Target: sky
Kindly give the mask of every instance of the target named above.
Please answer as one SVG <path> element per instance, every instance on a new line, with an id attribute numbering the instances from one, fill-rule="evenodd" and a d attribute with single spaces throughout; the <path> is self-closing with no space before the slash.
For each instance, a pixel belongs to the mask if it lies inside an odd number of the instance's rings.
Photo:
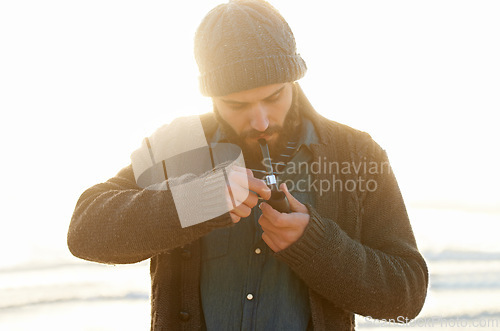
<path id="1" fill-rule="evenodd" d="M 193 36 L 200 19 L 220 1 L 49 1 L 19 1 L 0 2 L 0 134 L 2 186 L 0 197 L 0 223 L 10 231 L 2 231 L 0 239 L 36 240 L 48 231 L 64 238 L 77 199 L 86 188 L 110 178 L 130 163 L 130 155 L 155 129 L 177 117 L 210 112 L 210 100 L 199 95 L 196 65 L 193 54 Z M 500 212 L 498 144 L 500 140 L 497 120 L 500 109 L 500 4 L 496 1 L 295 1 L 271 0 L 285 17 L 295 34 L 298 50 L 307 63 L 308 71 L 300 83 L 316 110 L 324 116 L 369 133 L 386 150 L 408 206 L 448 208 L 478 212 Z"/>

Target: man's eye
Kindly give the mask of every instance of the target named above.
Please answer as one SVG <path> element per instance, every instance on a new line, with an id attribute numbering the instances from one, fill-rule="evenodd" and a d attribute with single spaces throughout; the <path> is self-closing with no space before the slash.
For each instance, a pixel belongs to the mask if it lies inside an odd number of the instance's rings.
<path id="1" fill-rule="evenodd" d="M 245 107 L 245 105 L 233 104 L 235 105 L 230 105 L 230 107 L 231 109 L 236 111 L 237 110 L 243 110 Z"/>

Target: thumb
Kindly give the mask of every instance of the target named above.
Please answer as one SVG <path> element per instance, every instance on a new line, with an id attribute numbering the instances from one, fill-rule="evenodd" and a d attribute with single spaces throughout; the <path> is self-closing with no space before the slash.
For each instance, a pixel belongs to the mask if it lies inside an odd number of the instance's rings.
<path id="1" fill-rule="evenodd" d="M 307 207 L 295 198 L 288 190 L 286 183 L 282 183 L 280 186 L 281 192 L 282 190 L 285 194 L 289 202 L 291 210 L 294 212 L 304 213 L 308 213 Z"/>

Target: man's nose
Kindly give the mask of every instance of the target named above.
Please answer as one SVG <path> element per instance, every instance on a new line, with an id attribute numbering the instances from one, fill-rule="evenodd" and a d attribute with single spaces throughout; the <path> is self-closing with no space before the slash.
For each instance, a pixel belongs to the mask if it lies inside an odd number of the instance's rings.
<path id="1" fill-rule="evenodd" d="M 256 130 L 262 132 L 266 130 L 268 128 L 269 124 L 269 120 L 267 116 L 267 112 L 265 108 L 260 105 L 257 105 L 252 111 L 250 117 L 251 115 L 251 127 Z"/>

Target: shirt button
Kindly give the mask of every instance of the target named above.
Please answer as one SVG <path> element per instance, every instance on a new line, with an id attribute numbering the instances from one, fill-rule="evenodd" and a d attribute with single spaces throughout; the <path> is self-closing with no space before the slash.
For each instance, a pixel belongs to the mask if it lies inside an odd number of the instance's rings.
<path id="1" fill-rule="evenodd" d="M 253 295 L 250 293 L 249 294 L 248 293 L 246 297 L 248 300 L 252 300 L 253 299 Z"/>
<path id="2" fill-rule="evenodd" d="M 256 254 L 260 254 L 261 253 L 261 249 L 260 248 L 256 248 L 255 251 Z"/>

